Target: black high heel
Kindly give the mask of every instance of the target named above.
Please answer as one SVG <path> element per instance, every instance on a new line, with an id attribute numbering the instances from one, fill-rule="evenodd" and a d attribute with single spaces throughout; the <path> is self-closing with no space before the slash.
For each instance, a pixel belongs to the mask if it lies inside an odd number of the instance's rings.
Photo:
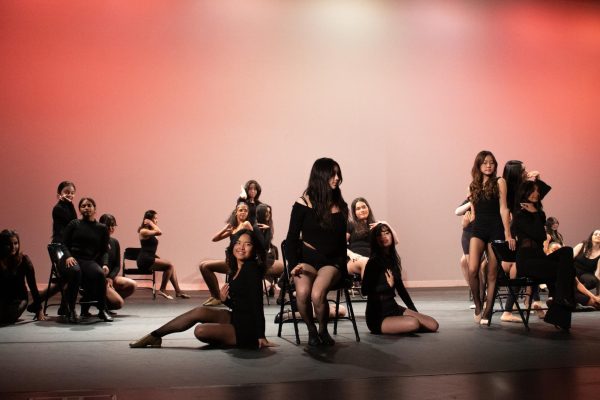
<path id="1" fill-rule="evenodd" d="M 315 331 L 309 331 L 309 335 L 308 344 L 309 346 L 314 347 L 318 346 L 322 343 L 319 334 Z"/>
<path id="2" fill-rule="evenodd" d="M 335 345 L 335 341 L 330 335 L 327 330 L 323 332 L 319 333 L 319 337 L 322 344 L 328 346 L 333 346 Z"/>

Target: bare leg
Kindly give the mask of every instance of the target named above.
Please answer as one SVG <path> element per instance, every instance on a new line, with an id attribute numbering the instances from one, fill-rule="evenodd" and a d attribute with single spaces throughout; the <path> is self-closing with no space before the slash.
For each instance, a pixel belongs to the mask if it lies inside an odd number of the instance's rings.
<path id="1" fill-rule="evenodd" d="M 211 344 L 216 344 L 230 346 L 236 346 L 236 336 L 234 326 L 229 323 L 207 323 L 196 326 L 194 333 L 197 339 L 203 342 Z"/>
<path id="2" fill-rule="evenodd" d="M 122 308 L 124 304 L 124 300 L 115 289 L 114 287 L 107 282 L 106 295 L 106 305 L 109 310 L 114 310 Z"/>
<path id="3" fill-rule="evenodd" d="M 177 276 L 175 270 L 175 268 L 172 263 L 166 260 L 157 258 L 155 262 L 151 268 L 156 271 L 162 271 L 163 273 L 160 289 L 161 292 L 164 292 L 169 281 L 171 282 L 175 290 L 176 294 L 182 293 L 178 283 Z"/>
<path id="4" fill-rule="evenodd" d="M 136 291 L 137 287 L 137 283 L 132 279 L 120 276 L 118 276 L 113 279 L 113 286 L 119 295 L 124 299 L 132 295 Z"/>
<path id="5" fill-rule="evenodd" d="M 460 262 L 460 266 L 462 274 L 468 285 L 469 281 L 469 255 L 464 253 L 461 257 Z"/>
<path id="6" fill-rule="evenodd" d="M 275 262 L 267 269 L 265 273 L 265 277 L 272 279 L 278 278 L 283 272 L 284 268 L 283 262 L 279 260 L 275 260 Z"/>
<path id="7" fill-rule="evenodd" d="M 439 328 L 439 323 L 435 319 L 430 316 L 420 313 L 408 309 L 404 311 L 404 316 L 412 317 L 416 318 L 419 322 L 419 332 L 436 332 Z"/>
<path id="8" fill-rule="evenodd" d="M 219 300 L 220 293 L 219 283 L 215 273 L 216 272 L 225 274 L 229 272 L 229 268 L 226 262 L 222 260 L 204 260 L 199 265 L 199 269 L 212 297 Z"/>
<path id="9" fill-rule="evenodd" d="M 348 273 L 352 275 L 353 274 L 358 274 L 362 277 L 363 276 L 366 265 L 369 259 L 368 257 L 360 257 L 358 260 L 354 261 L 352 260 L 348 261 L 347 266 Z"/>
<path id="10" fill-rule="evenodd" d="M 475 312 L 476 320 L 481 315 L 482 309 L 482 300 L 480 292 L 480 284 L 479 274 L 481 257 L 484 250 L 485 244 L 480 238 L 472 237 L 470 241 L 469 256 L 469 282 L 475 306 Z"/>

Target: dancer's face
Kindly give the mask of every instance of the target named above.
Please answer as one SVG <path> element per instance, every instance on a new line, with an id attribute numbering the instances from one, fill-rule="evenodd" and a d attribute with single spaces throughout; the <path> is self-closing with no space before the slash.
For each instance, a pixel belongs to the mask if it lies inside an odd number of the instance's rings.
<path id="1" fill-rule="evenodd" d="M 84 219 L 93 219 L 95 215 L 96 211 L 95 207 L 92 202 L 88 200 L 84 200 L 81 204 L 79 208 L 81 214 Z"/>
<path id="2" fill-rule="evenodd" d="M 20 247 L 19 241 L 16 236 L 12 236 L 9 243 L 8 248 L 10 255 L 13 256 L 17 255 L 19 250 L 19 245 Z"/>
<path id="3" fill-rule="evenodd" d="M 357 219 L 358 220 L 363 221 L 367 219 L 369 215 L 370 211 L 366 203 L 361 201 L 358 201 L 355 206 L 355 215 Z"/>
<path id="4" fill-rule="evenodd" d="M 249 211 L 248 208 L 248 206 L 244 204 L 240 205 L 239 205 L 236 210 L 236 216 L 239 222 L 243 222 L 247 220 Z"/>
<path id="5" fill-rule="evenodd" d="M 248 190 L 248 198 L 254 200 L 257 194 L 257 189 L 255 184 L 253 183 L 249 185 Z"/>
<path id="6" fill-rule="evenodd" d="M 385 248 L 392 246 L 393 241 L 392 234 L 388 227 L 384 226 L 379 234 L 377 238 L 378 243 L 380 247 Z"/>
<path id="7" fill-rule="evenodd" d="M 239 261 L 244 261 L 248 259 L 252 256 L 253 252 L 253 244 L 250 235 L 246 234 L 242 234 L 235 243 L 233 249 L 233 254 L 235 258 Z"/>
<path id="8" fill-rule="evenodd" d="M 334 169 L 331 177 L 330 177 L 328 182 L 330 187 L 332 190 L 337 188 L 339 185 L 340 180 L 339 175 L 339 171 L 337 167 L 334 167 Z"/>
<path id="9" fill-rule="evenodd" d="M 540 196 L 539 191 L 537 187 L 535 187 L 533 191 L 528 197 L 528 202 L 533 203 L 537 203 L 539 200 Z"/>
<path id="10" fill-rule="evenodd" d="M 483 162 L 480 167 L 480 171 L 485 175 L 489 176 L 493 174 L 495 170 L 496 166 L 496 165 L 491 155 L 487 155 L 489 156 L 486 156 Z"/>
<path id="11" fill-rule="evenodd" d="M 557 231 L 559 226 L 559 222 L 557 222 L 553 224 L 551 228 L 553 231 Z"/>
<path id="12" fill-rule="evenodd" d="M 600 244 L 600 230 L 595 230 L 592 236 L 592 243 L 595 244 Z"/>
<path id="13" fill-rule="evenodd" d="M 65 201 L 72 202 L 74 198 L 75 193 L 75 189 L 73 185 L 68 185 L 63 188 L 59 194 L 59 199 Z"/>

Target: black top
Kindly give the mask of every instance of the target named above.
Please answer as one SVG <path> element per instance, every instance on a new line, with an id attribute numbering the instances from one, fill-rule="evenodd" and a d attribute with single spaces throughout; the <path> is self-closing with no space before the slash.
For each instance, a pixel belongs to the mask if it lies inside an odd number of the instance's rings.
<path id="1" fill-rule="evenodd" d="M 63 248 L 66 258 L 73 257 L 76 259 L 95 261 L 102 265 L 108 265 L 108 255 L 109 233 L 106 226 L 95 221 L 79 220 L 74 220 L 69 223 L 64 231 L 64 244 Z"/>
<path id="2" fill-rule="evenodd" d="M 584 273 L 595 274 L 598 267 L 598 261 L 600 260 L 600 256 L 592 259 L 585 257 L 582 249 L 574 260 L 575 267 L 579 275 Z"/>
<path id="3" fill-rule="evenodd" d="M 141 250 L 138 256 L 137 261 L 138 268 L 147 269 L 151 267 L 154 264 L 156 256 L 156 252 L 158 244 L 158 239 L 154 236 L 150 236 L 145 239 L 140 239 Z"/>
<path id="4" fill-rule="evenodd" d="M 535 182 L 538 188 L 540 198 L 540 202 L 550 191 L 552 187 L 547 184 L 541 180 L 537 179 Z M 514 214 L 521 208 L 517 198 L 509 199 L 507 196 L 507 205 L 512 214 Z M 517 195 L 520 188 L 518 188 L 514 193 L 515 197 Z"/>
<path id="5" fill-rule="evenodd" d="M 385 271 L 393 265 L 393 259 L 388 256 L 383 257 L 379 256 L 375 256 L 370 258 L 366 265 L 363 277 L 361 290 L 364 295 L 368 296 L 368 301 L 372 299 L 375 300 L 385 298 L 391 298 L 395 297 L 394 289 L 408 308 L 416 312 L 418 312 L 413 302 L 402 281 L 401 273 L 398 271 L 394 275 L 394 287 L 390 287 L 386 279 Z"/>
<path id="6" fill-rule="evenodd" d="M 107 277 L 113 279 L 117 276 L 120 270 L 120 264 L 121 260 L 120 251 L 120 245 L 117 239 L 110 237 L 109 240 L 108 258 L 108 262 L 109 272 Z"/>
<path id="7" fill-rule="evenodd" d="M 332 227 L 328 229 L 321 227 L 318 222 L 314 209 L 305 205 L 296 202 L 293 206 L 286 241 L 288 250 L 286 256 L 288 260 L 290 270 L 294 268 L 300 261 L 303 242 L 307 243 L 314 247 L 320 254 L 330 260 L 339 267 L 343 266 L 342 271 L 346 271 L 346 238 L 347 222 L 342 212 L 332 213 Z"/>
<path id="8" fill-rule="evenodd" d="M 349 234 L 348 247 L 352 252 L 359 254 L 365 257 L 370 257 L 370 230 L 368 224 L 365 222 L 349 222 L 347 226 L 347 233 Z"/>
<path id="9" fill-rule="evenodd" d="M 235 329 L 237 346 L 254 348 L 258 348 L 258 339 L 265 338 L 265 321 L 262 296 L 262 286 L 263 272 L 257 263 L 253 259 L 245 262 L 235 279 L 230 273 L 229 286 L 229 294 L 228 299 L 223 303 L 232 309 L 231 321 Z"/>
<path id="10" fill-rule="evenodd" d="M 0 298 L 3 302 L 17 300 L 28 300 L 28 294 L 25 281 L 30 290 L 35 304 L 41 305 L 41 299 L 37 288 L 34 268 L 30 259 L 27 255 L 23 255 L 20 263 L 15 266 L 8 266 L 0 265 Z"/>
<path id="11" fill-rule="evenodd" d="M 72 220 L 76 220 L 77 216 L 75 208 L 72 202 L 59 200 L 52 210 L 53 226 L 52 243 L 63 243 L 63 234 L 66 227 Z"/>
<path id="12" fill-rule="evenodd" d="M 512 229 L 517 237 L 517 265 L 519 259 L 544 257 L 543 244 L 546 239 L 546 235 L 545 226 L 546 216 L 543 211 L 531 212 L 521 209 L 513 214 Z"/>

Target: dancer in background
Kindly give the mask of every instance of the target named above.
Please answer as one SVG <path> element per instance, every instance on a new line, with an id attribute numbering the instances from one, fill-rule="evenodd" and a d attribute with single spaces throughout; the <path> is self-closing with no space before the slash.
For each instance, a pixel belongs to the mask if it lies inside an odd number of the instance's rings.
<path id="1" fill-rule="evenodd" d="M 255 180 L 248 180 L 242 188 L 242 191 L 237 201 L 238 204 L 243 201 L 248 205 L 249 211 L 248 220 L 253 226 L 256 222 L 256 207 L 262 203 L 259 199 L 262 189 L 259 183 Z"/>
<path id="2" fill-rule="evenodd" d="M 186 299 L 190 299 L 189 295 L 185 293 L 180 289 L 174 265 L 169 261 L 161 258 L 156 255 L 158 243 L 157 237 L 163 234 L 157 224 L 158 221 L 157 212 L 153 210 L 149 210 L 145 212 L 141 226 L 138 228 L 138 232 L 141 246 L 141 250 L 137 260 L 138 269 L 147 270 L 163 271 L 161 284 L 160 288 L 157 292 L 157 294 L 172 301 L 173 297 L 165 292 L 167 284 L 170 281 L 174 288 L 176 297 Z"/>
<path id="3" fill-rule="evenodd" d="M 589 291 L 597 288 L 599 284 L 600 274 L 600 230 L 594 230 L 586 240 L 576 245 L 573 250 L 575 257 L 575 266 L 578 279 Z"/>

